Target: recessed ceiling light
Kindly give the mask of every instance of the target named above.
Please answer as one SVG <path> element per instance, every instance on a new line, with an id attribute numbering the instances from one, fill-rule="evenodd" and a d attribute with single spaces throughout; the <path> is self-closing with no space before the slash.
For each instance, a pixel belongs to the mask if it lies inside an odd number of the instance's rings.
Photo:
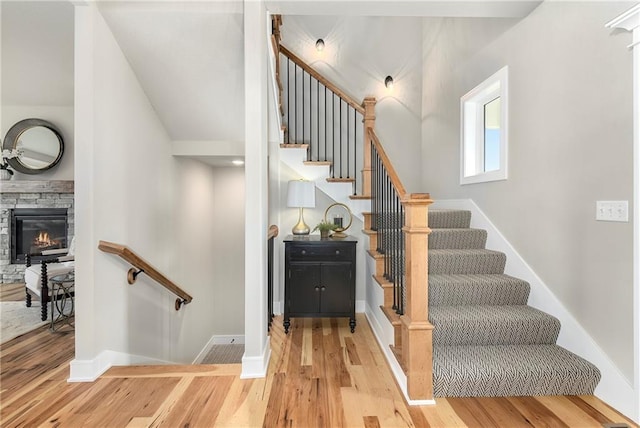
<path id="1" fill-rule="evenodd" d="M 245 162 L 242 160 L 234 160 L 232 161 L 233 165 L 239 166 L 244 165 Z"/>

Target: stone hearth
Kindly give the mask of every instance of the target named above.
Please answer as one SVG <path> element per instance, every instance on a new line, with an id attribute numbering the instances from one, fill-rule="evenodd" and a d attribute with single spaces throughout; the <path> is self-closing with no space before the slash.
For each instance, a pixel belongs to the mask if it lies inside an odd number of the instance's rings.
<path id="1" fill-rule="evenodd" d="M 68 237 L 70 241 L 74 235 L 74 181 L 15 181 L 0 181 L 0 283 L 10 283 L 23 282 L 25 264 L 11 264 L 10 237 L 10 210 L 16 208 L 66 208 L 68 215 Z"/>

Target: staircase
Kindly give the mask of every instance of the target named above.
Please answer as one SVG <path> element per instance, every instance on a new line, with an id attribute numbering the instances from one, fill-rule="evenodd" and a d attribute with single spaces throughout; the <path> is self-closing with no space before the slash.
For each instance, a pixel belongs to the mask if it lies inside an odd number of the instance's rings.
<path id="1" fill-rule="evenodd" d="M 505 254 L 485 249 L 487 231 L 470 228 L 471 212 L 465 211 L 431 210 L 428 220 L 431 231 L 429 239 L 429 320 L 433 325 L 433 368 L 434 396 L 439 397 L 568 395 L 592 395 L 600 379 L 600 371 L 590 363 L 555 344 L 560 330 L 560 323 L 556 318 L 526 305 L 529 294 L 529 283 L 504 274 Z"/>
<path id="2" fill-rule="evenodd" d="M 278 106 L 284 118 L 280 160 L 308 179 L 335 201 L 349 205 L 353 213 L 364 221 L 364 232 L 369 239 L 368 254 L 375 262 L 374 282 L 368 281 L 367 287 L 381 286 L 383 293 L 381 310 L 393 328 L 391 352 L 386 354 L 390 362 L 395 359 L 406 377 L 395 375 L 408 400 L 419 402 L 437 397 L 488 396 L 570 395 L 592 394 L 600 379 L 600 372 L 593 365 L 555 344 L 560 330 L 560 323 L 556 318 L 526 305 L 529 294 L 529 284 L 504 274 L 506 256 L 502 253 L 485 249 L 487 231 L 470 228 L 471 213 L 467 211 L 428 210 L 431 201 L 429 194 L 410 194 L 405 191 L 375 132 L 375 99 L 367 98 L 359 104 L 280 44 L 280 17 L 275 17 L 273 24 L 274 69 L 277 80 Z M 370 296 L 368 290 L 368 304 L 376 304 Z"/>

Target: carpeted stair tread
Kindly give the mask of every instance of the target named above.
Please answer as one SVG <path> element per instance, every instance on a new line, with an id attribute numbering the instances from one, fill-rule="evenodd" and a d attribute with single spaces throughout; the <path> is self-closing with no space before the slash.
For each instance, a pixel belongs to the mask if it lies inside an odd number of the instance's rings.
<path id="1" fill-rule="evenodd" d="M 433 345 L 477 345 L 528 344 L 552 344 L 556 342 L 560 329 L 560 323 L 555 317 L 528 306 L 522 305 L 496 306 L 435 306 L 429 308 L 429 321 L 434 325 L 433 336 Z"/>
<path id="2" fill-rule="evenodd" d="M 429 279 L 429 306 L 442 305 L 526 305 L 530 290 L 529 284 L 525 281 L 503 274 L 430 274 Z"/>
<path id="3" fill-rule="evenodd" d="M 462 210 L 444 210 L 435 209 L 429 210 L 428 217 L 428 225 L 430 229 L 439 228 L 470 228 L 471 213 L 470 211 Z"/>
<path id="4" fill-rule="evenodd" d="M 500 252 L 483 249 L 435 249 L 428 252 L 428 271 L 432 274 L 499 274 L 503 273 L 506 262 L 506 255 Z"/>
<path id="5" fill-rule="evenodd" d="M 439 397 L 500 396 L 580 395 L 592 395 L 601 377 L 600 371 L 592 364 L 563 348 L 556 345 L 508 345 L 486 346 L 433 346 L 433 366 L 434 396 Z"/>
<path id="6" fill-rule="evenodd" d="M 432 229 L 432 230 L 429 236 L 428 247 L 430 249 L 481 249 L 485 248 L 487 233 L 484 229 L 475 229 L 467 228 L 463 229 L 447 228 L 442 228 L 440 229 Z"/>

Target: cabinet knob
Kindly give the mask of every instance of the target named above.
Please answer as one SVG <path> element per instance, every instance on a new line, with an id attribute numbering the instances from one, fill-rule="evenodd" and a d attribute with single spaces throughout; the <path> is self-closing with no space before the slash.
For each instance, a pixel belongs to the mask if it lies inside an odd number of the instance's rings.
<path id="1" fill-rule="evenodd" d="M 327 288 L 324 286 L 322 286 L 321 289 L 323 291 Z"/>
<path id="2" fill-rule="evenodd" d="M 306 250 L 302 250 L 301 253 L 303 255 L 307 254 L 306 253 Z"/>
<path id="3" fill-rule="evenodd" d="M 316 286 L 314 287 L 315 291 L 319 291 L 320 289 L 320 287 Z"/>
<path id="4" fill-rule="evenodd" d="M 341 254 L 340 253 L 340 250 L 336 250 L 335 253 L 337 255 Z"/>

